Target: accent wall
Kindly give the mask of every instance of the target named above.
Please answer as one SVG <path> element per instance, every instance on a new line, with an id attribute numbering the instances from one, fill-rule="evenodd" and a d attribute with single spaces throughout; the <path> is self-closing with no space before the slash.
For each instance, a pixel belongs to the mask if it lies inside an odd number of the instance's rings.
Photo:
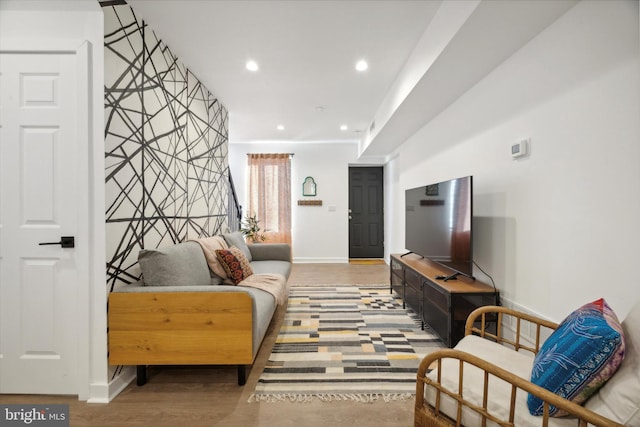
<path id="1" fill-rule="evenodd" d="M 109 289 L 138 280 L 140 273 L 136 262 L 139 249 L 165 246 L 191 239 L 228 231 L 227 217 L 229 196 L 228 159 L 228 111 L 144 21 L 137 18 L 132 8 L 124 5 L 104 6 L 105 100 L 107 278 Z"/>

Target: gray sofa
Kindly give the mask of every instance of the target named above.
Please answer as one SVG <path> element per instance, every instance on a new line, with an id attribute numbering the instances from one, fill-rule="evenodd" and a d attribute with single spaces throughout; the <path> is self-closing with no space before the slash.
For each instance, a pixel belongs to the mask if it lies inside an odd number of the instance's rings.
<path id="1" fill-rule="evenodd" d="M 143 385 L 146 381 L 147 365 L 238 365 L 238 385 L 246 383 L 246 367 L 252 365 L 279 304 L 284 306 L 288 294 L 287 283 L 291 268 L 291 252 L 289 244 L 245 244 L 242 235 L 237 232 L 213 238 L 185 242 L 163 248 L 141 251 L 138 258 L 143 277 L 139 282 L 116 289 L 109 296 L 109 364 L 114 365 L 137 365 L 137 385 Z M 250 267 L 249 275 L 236 284 L 217 264 L 215 250 L 218 246 L 222 249 L 239 248 Z"/>

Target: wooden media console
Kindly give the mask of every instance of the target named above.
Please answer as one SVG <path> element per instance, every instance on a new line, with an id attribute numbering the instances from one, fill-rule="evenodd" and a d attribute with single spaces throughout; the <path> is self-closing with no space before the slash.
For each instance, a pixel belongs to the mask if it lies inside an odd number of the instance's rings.
<path id="1" fill-rule="evenodd" d="M 402 299 L 404 304 L 407 305 L 419 315 L 423 322 L 428 324 L 447 346 L 452 347 L 464 336 L 465 323 L 468 316 L 473 310 L 481 306 L 499 304 L 499 292 L 485 283 L 462 276 L 458 276 L 456 280 L 443 281 L 435 278 L 439 276 L 449 276 L 452 272 L 445 267 L 413 253 L 404 256 L 397 254 L 391 255 L 390 281 L 390 290 L 396 292 Z"/>

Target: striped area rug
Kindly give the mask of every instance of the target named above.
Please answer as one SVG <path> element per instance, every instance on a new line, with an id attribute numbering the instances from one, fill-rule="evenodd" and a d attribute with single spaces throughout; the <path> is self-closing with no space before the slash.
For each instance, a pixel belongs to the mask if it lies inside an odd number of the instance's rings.
<path id="1" fill-rule="evenodd" d="M 283 323 L 271 354 L 250 401 L 283 401 L 304 402 L 314 399 L 326 401 L 347 400 L 366 402 L 382 399 L 386 401 L 414 398 L 417 368 L 423 356 L 445 345 L 433 334 L 421 328 L 416 314 L 402 307 L 402 302 L 390 293 L 389 286 L 345 286 L 292 287 Z"/>

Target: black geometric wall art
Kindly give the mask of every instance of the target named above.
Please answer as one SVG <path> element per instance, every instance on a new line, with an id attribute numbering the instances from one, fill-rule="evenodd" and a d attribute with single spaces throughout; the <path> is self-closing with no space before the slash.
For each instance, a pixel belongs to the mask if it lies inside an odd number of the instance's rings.
<path id="1" fill-rule="evenodd" d="M 107 275 L 109 288 L 138 280 L 140 276 L 137 260 L 138 251 L 143 248 L 154 248 L 227 231 L 229 190 L 228 165 L 228 114 L 226 109 L 171 51 L 143 21 L 136 18 L 134 11 L 127 5 L 103 6 L 105 25 L 105 124 Z"/>

